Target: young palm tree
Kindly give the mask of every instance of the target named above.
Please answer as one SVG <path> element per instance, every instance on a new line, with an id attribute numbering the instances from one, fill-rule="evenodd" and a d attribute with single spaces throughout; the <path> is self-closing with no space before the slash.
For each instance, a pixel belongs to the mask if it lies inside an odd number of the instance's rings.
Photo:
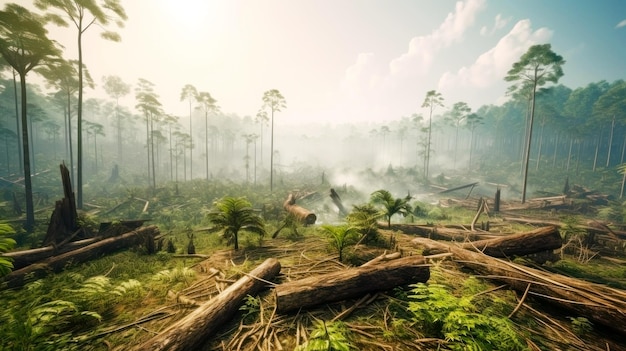
<path id="1" fill-rule="evenodd" d="M 228 240 L 228 244 L 234 243 L 234 249 L 239 250 L 238 239 L 239 230 L 243 230 L 259 234 L 261 237 L 265 235 L 265 227 L 263 219 L 253 211 L 251 203 L 246 199 L 242 197 L 238 198 L 227 196 L 213 203 L 216 211 L 209 213 L 209 220 L 215 226 L 213 230 L 222 231 L 221 236 Z"/>
<path id="2" fill-rule="evenodd" d="M 357 235 L 357 228 L 345 225 L 339 226 L 328 225 L 324 225 L 321 227 L 325 233 L 329 235 L 331 244 L 334 248 L 338 250 L 339 258 L 340 263 L 343 258 L 343 251 L 350 243 L 354 242 L 354 240 Z"/>
<path id="3" fill-rule="evenodd" d="M 405 198 L 394 198 L 389 191 L 383 189 L 375 191 L 371 195 L 371 203 L 381 205 L 384 207 L 384 214 L 387 218 L 388 223 L 388 227 L 391 227 L 391 217 L 395 214 L 401 214 L 405 216 L 409 215 L 412 211 L 412 208 L 409 202 L 411 198 L 408 194 Z"/>

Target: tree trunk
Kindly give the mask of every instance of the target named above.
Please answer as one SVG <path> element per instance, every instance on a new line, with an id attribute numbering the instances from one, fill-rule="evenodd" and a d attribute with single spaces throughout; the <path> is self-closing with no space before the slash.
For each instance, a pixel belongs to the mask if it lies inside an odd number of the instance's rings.
<path id="1" fill-rule="evenodd" d="M 276 287 L 276 307 L 278 312 L 285 312 L 310 307 L 321 304 L 359 297 L 370 292 L 391 290 L 396 287 L 421 282 L 426 282 L 430 276 L 429 268 L 422 256 L 410 256 L 378 264 L 351 268 L 331 273 L 309 277 L 281 284 Z"/>
<path id="2" fill-rule="evenodd" d="M 48 227 L 46 236 L 43 241 L 43 246 L 59 244 L 78 229 L 76 203 L 75 197 L 72 189 L 69 171 L 64 163 L 60 165 L 60 170 L 62 181 L 64 198 L 56 202 Z"/>
<path id="3" fill-rule="evenodd" d="M 70 262 L 74 264 L 88 261 L 108 253 L 132 246 L 143 244 L 150 244 L 154 237 L 160 233 L 156 226 L 147 226 L 117 237 L 113 237 L 99 241 L 85 247 L 56 256 L 50 258 L 37 264 L 32 265 L 16 270 L 4 277 L 4 281 L 1 285 L 11 288 L 19 287 L 25 284 L 27 280 L 39 278 L 46 275 L 51 271 L 56 272 L 62 271 Z"/>
<path id="4" fill-rule="evenodd" d="M 68 243 L 60 247 L 52 246 L 54 245 L 34 249 L 4 253 L 3 256 L 13 258 L 12 262 L 15 270 L 17 270 L 53 256 L 65 253 L 84 247 L 102 239 L 100 238 L 90 238 L 82 240 Z"/>
<path id="5" fill-rule="evenodd" d="M 586 317 L 595 324 L 600 324 L 622 335 L 626 335 L 626 312 L 626 292 L 601 285 L 580 280 L 523 266 L 500 259 L 490 257 L 482 253 L 474 252 L 452 245 L 425 239 L 421 240 L 430 247 L 435 247 L 442 251 L 451 252 L 460 264 L 481 274 L 503 282 L 522 294 L 528 288 L 528 295 L 537 297 L 545 301 L 567 310 L 574 315 Z"/>
<path id="6" fill-rule="evenodd" d="M 266 285 L 265 281 L 273 279 L 280 271 L 281 267 L 279 262 L 273 258 L 269 258 L 248 274 L 238 280 L 217 296 L 207 302 L 162 332 L 136 348 L 134 350 L 166 350 L 170 351 L 181 350 L 199 350 L 208 337 L 224 325 L 238 310 L 244 298 L 248 295 L 254 296 Z"/>
<path id="7" fill-rule="evenodd" d="M 343 205 L 343 204 L 340 197 L 337 193 L 332 187 L 330 190 L 330 196 L 334 204 L 335 204 L 339 211 L 342 216 L 346 216 L 349 214 L 348 213 Z"/>
<path id="8" fill-rule="evenodd" d="M 513 256 L 519 256 L 557 249 L 561 247 L 562 241 L 557 227 L 553 226 L 549 226 L 527 232 L 508 235 L 502 237 L 462 243 L 458 246 L 465 249 L 479 251 L 489 256 L 502 258 Z M 419 244 L 424 238 L 417 238 L 412 241 L 415 244 Z"/>
<path id="9" fill-rule="evenodd" d="M 310 225 L 315 224 L 317 219 L 316 215 L 312 212 L 302 207 L 295 204 L 296 200 L 293 194 L 289 194 L 288 198 L 287 198 L 283 204 L 283 207 L 286 211 L 295 216 L 298 221 L 305 225 Z"/>

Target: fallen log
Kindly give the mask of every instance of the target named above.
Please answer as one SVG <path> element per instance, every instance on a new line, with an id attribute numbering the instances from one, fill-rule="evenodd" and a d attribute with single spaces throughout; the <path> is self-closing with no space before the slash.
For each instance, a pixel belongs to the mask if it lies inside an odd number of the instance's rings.
<path id="1" fill-rule="evenodd" d="M 359 297 L 371 292 L 391 290 L 396 287 L 421 282 L 426 282 L 430 276 L 430 271 L 422 256 L 409 256 L 373 265 L 351 268 L 330 273 L 309 277 L 280 284 L 275 288 L 277 312 L 282 313 L 326 303 Z"/>
<path id="2" fill-rule="evenodd" d="M 237 312 L 244 298 L 248 295 L 256 295 L 263 287 L 267 285 L 267 281 L 273 279 L 280 271 L 281 265 L 275 258 L 269 258 L 249 273 L 238 280 L 214 298 L 205 303 L 185 317 L 136 348 L 134 350 L 149 350 L 153 351 L 162 350 L 198 350 L 210 335 L 216 331 Z"/>
<path id="3" fill-rule="evenodd" d="M 551 226 L 536 229 L 528 232 L 513 234 L 491 239 L 462 243 L 461 247 L 465 249 L 476 250 L 480 251 L 489 256 L 502 258 L 513 256 L 521 256 L 546 251 L 558 249 L 562 246 L 562 239 L 557 227 Z"/>
<path id="4" fill-rule="evenodd" d="M 466 267 L 482 274 L 484 278 L 497 280 L 508 284 L 518 292 L 523 293 L 528 289 L 528 296 L 533 296 L 580 316 L 587 318 L 595 324 L 603 325 L 622 335 L 626 335 L 626 291 L 619 290 L 602 285 L 522 266 L 505 260 L 491 257 L 479 252 L 475 252 L 450 244 L 435 241 L 423 238 L 418 238 L 419 243 L 438 250 L 452 253 L 456 261 Z"/>
<path id="5" fill-rule="evenodd" d="M 13 259 L 14 270 L 20 269 L 29 265 L 56 255 L 62 254 L 68 252 L 81 248 L 94 243 L 102 239 L 101 237 L 96 237 L 68 243 L 60 247 L 52 246 L 54 245 L 34 249 L 4 253 L 3 256 L 10 257 Z"/>
<path id="6" fill-rule="evenodd" d="M 283 204 L 283 208 L 288 212 L 293 215 L 299 222 L 305 225 L 310 225 L 315 224 L 317 219 L 316 215 L 312 212 L 300 206 L 295 204 L 296 200 L 295 196 L 290 193 L 288 197 Z"/>
<path id="7" fill-rule="evenodd" d="M 417 225 L 415 224 L 392 224 L 390 230 L 396 230 L 408 234 L 417 235 L 425 237 L 454 241 L 481 240 L 487 238 L 494 238 L 499 236 L 489 232 L 478 232 L 480 231 L 471 232 L 465 229 L 459 229 L 440 226 Z M 388 226 L 379 222 L 379 227 Z"/>
<path id="8" fill-rule="evenodd" d="M 122 235 L 101 240 L 81 248 L 58 255 L 14 271 L 4 277 L 1 287 L 16 288 L 24 285 L 28 280 L 40 278 L 51 272 L 58 272 L 64 269 L 68 263 L 80 263 L 94 259 L 104 254 L 132 246 L 148 243 L 152 241 L 154 236 L 159 234 L 159 229 L 155 226 L 147 226 Z"/>

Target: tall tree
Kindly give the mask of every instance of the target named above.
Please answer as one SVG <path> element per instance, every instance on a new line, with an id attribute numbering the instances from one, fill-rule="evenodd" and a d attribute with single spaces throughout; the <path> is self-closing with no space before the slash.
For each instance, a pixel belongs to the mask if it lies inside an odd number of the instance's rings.
<path id="1" fill-rule="evenodd" d="M 620 80 L 612 84 L 610 88 L 603 94 L 600 97 L 593 106 L 594 114 L 599 117 L 601 121 L 610 121 L 611 124 L 608 148 L 607 154 L 606 167 L 610 167 L 611 152 L 616 121 L 622 125 L 626 114 L 626 81 Z"/>
<path id="2" fill-rule="evenodd" d="M 35 0 L 35 6 L 44 11 L 51 10 L 55 10 L 54 12 L 50 12 L 46 15 L 47 19 L 58 25 L 66 27 L 71 24 L 77 29 L 78 61 L 78 98 L 77 121 L 77 208 L 81 209 L 83 206 L 83 180 L 82 123 L 83 83 L 83 60 L 82 41 L 83 35 L 89 28 L 94 27 L 104 28 L 113 22 L 119 27 L 123 27 L 124 22 L 127 18 L 124 8 L 120 5 L 120 0 Z M 118 42 L 122 39 L 116 32 L 104 30 L 100 35 L 104 39 Z"/>
<path id="3" fill-rule="evenodd" d="M 461 124 L 467 117 L 471 112 L 471 108 L 464 102 L 456 102 L 452 107 L 452 109 L 448 115 L 447 122 L 455 128 L 455 139 L 454 156 L 454 160 L 453 167 L 456 168 L 456 164 L 458 148 L 458 134 L 459 128 Z"/>
<path id="4" fill-rule="evenodd" d="M 424 177 L 428 179 L 429 171 L 431 148 L 432 124 L 433 111 L 437 107 L 443 107 L 443 98 L 441 94 L 434 90 L 432 90 L 427 92 L 425 99 L 422 105 L 422 108 L 429 108 L 429 124 L 428 129 L 427 148 L 425 157 L 426 159 L 424 171 Z"/>
<path id="5" fill-rule="evenodd" d="M 46 79 L 48 86 L 55 88 L 65 96 L 65 104 L 64 108 L 65 112 L 66 136 L 66 141 L 69 152 L 69 157 L 72 179 L 77 179 L 74 175 L 75 170 L 74 165 L 74 161 L 72 135 L 72 118 L 74 111 L 71 104 L 77 100 L 75 94 L 78 90 L 79 84 L 78 80 L 79 74 L 79 62 L 75 60 L 56 60 L 54 64 L 38 68 L 37 71 Z M 95 87 L 94 81 L 86 68 L 84 71 L 84 84 L 91 88 Z"/>
<path id="6" fill-rule="evenodd" d="M 190 84 L 186 84 L 182 89 L 180 97 L 180 101 L 184 101 L 187 100 L 189 105 L 189 125 L 190 147 L 190 179 L 193 179 L 193 173 L 192 175 L 193 167 L 193 142 L 192 119 L 192 105 L 193 101 L 195 101 L 198 94 L 197 90 L 194 86 Z"/>
<path id="7" fill-rule="evenodd" d="M 111 98 L 115 99 L 116 104 L 115 109 L 115 120 L 117 144 L 117 161 L 120 165 L 123 161 L 122 134 L 122 115 L 119 110 L 119 99 L 130 93 L 130 85 L 125 83 L 119 76 L 104 76 L 102 79 L 103 83 L 103 87 L 105 91 Z"/>
<path id="8" fill-rule="evenodd" d="M 168 114 L 164 116 L 162 121 L 168 128 L 169 151 L 170 167 L 170 180 L 172 181 L 174 180 L 173 165 L 173 152 L 174 150 L 172 128 L 175 128 L 178 124 L 178 117 Z"/>
<path id="9" fill-rule="evenodd" d="M 469 149 L 469 154 L 468 169 L 472 170 L 471 169 L 472 159 L 474 144 L 474 138 L 475 130 L 479 125 L 483 124 L 483 117 L 482 117 L 476 113 L 470 113 L 467 117 L 465 127 L 469 129 L 471 133 Z"/>
<path id="10" fill-rule="evenodd" d="M 156 187 L 155 171 L 156 169 L 154 159 L 155 159 L 154 144 L 154 122 L 161 114 L 161 104 L 158 99 L 158 95 L 154 91 L 154 84 L 147 80 L 140 77 L 136 92 L 136 97 L 137 103 L 136 107 L 143 115 L 146 122 L 146 145 L 147 153 L 148 175 L 148 180 L 154 190 Z"/>
<path id="11" fill-rule="evenodd" d="M 205 126 L 205 165 L 206 179 L 209 180 L 209 138 L 208 119 L 208 115 L 211 114 L 216 113 L 219 109 L 217 102 L 208 92 L 199 92 L 196 97 L 196 100 L 199 104 L 199 108 L 204 112 Z"/>
<path id="12" fill-rule="evenodd" d="M 254 121 L 260 125 L 260 141 L 261 147 L 260 162 L 263 163 L 263 145 L 264 147 L 263 138 L 263 134 L 264 127 L 268 125 L 269 119 L 267 113 L 264 109 L 260 109 L 257 113 Z"/>
<path id="13" fill-rule="evenodd" d="M 271 133 L 270 174 L 270 191 L 273 191 L 273 182 L 274 148 L 274 113 L 279 112 L 286 107 L 286 101 L 282 94 L 276 89 L 272 89 L 265 92 L 263 96 L 262 100 L 264 104 L 263 106 L 270 109 L 271 115 Z"/>
<path id="14" fill-rule="evenodd" d="M 531 99 L 529 129 L 526 142 L 528 151 L 525 156 L 522 196 L 522 204 L 526 199 L 526 195 L 530 147 L 532 139 L 532 132 L 535 110 L 535 101 L 537 88 L 549 83 L 556 84 L 563 75 L 562 65 L 566 62 L 561 56 L 553 52 L 550 44 L 543 44 L 531 46 L 526 53 L 522 55 L 519 61 L 514 63 L 512 68 L 507 72 L 507 76 L 504 79 L 509 82 L 516 82 L 510 87 L 509 92 L 513 93 L 530 88 L 531 94 Z"/>
<path id="15" fill-rule="evenodd" d="M 22 141 L 24 172 L 24 177 L 26 204 L 26 222 L 25 227 L 27 231 L 32 231 L 34 224 L 34 208 L 32 192 L 31 167 L 27 113 L 26 75 L 36 67 L 46 65 L 52 62 L 60 56 L 61 52 L 56 43 L 47 37 L 48 32 L 43 25 L 43 19 L 23 7 L 16 4 L 6 4 L 4 10 L 0 12 L 0 54 L 3 58 L 15 71 L 20 76 Z"/>

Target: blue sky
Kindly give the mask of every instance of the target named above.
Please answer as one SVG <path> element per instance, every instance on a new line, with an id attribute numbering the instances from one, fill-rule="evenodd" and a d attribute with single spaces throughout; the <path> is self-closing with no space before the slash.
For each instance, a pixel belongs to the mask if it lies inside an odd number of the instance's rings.
<path id="1" fill-rule="evenodd" d="M 138 77 L 154 82 L 166 112 L 183 116 L 188 114 L 187 105 L 178 99 L 184 84 L 193 84 L 198 90 L 210 92 L 218 101 L 223 111 L 254 116 L 259 108 L 263 91 L 279 88 L 287 100 L 287 109 L 278 116 L 284 124 L 316 121 L 337 123 L 350 122 L 383 122 L 426 111 L 420 107 L 427 91 L 434 89 L 443 93 L 447 107 L 458 101 L 466 101 L 474 110 L 484 104 L 501 104 L 508 84 L 502 80 L 509 68 L 533 44 L 551 43 L 554 51 L 565 57 L 563 84 L 573 88 L 604 79 L 610 81 L 626 78 L 626 0 L 581 1 L 561 0 L 466 0 L 460 1 L 438 0 L 297 0 L 121 0 L 130 18 L 121 31 L 122 43 L 110 43 L 97 38 L 97 28 L 86 33 L 85 62 L 98 84 L 103 75 L 118 75 L 128 83 L 136 84 Z M 76 56 L 73 31 L 51 28 L 51 36 L 65 46 L 68 59 Z M 105 97 L 101 89 L 87 92 L 90 97 Z M 132 108 L 135 104 L 132 94 L 122 101 Z"/>

